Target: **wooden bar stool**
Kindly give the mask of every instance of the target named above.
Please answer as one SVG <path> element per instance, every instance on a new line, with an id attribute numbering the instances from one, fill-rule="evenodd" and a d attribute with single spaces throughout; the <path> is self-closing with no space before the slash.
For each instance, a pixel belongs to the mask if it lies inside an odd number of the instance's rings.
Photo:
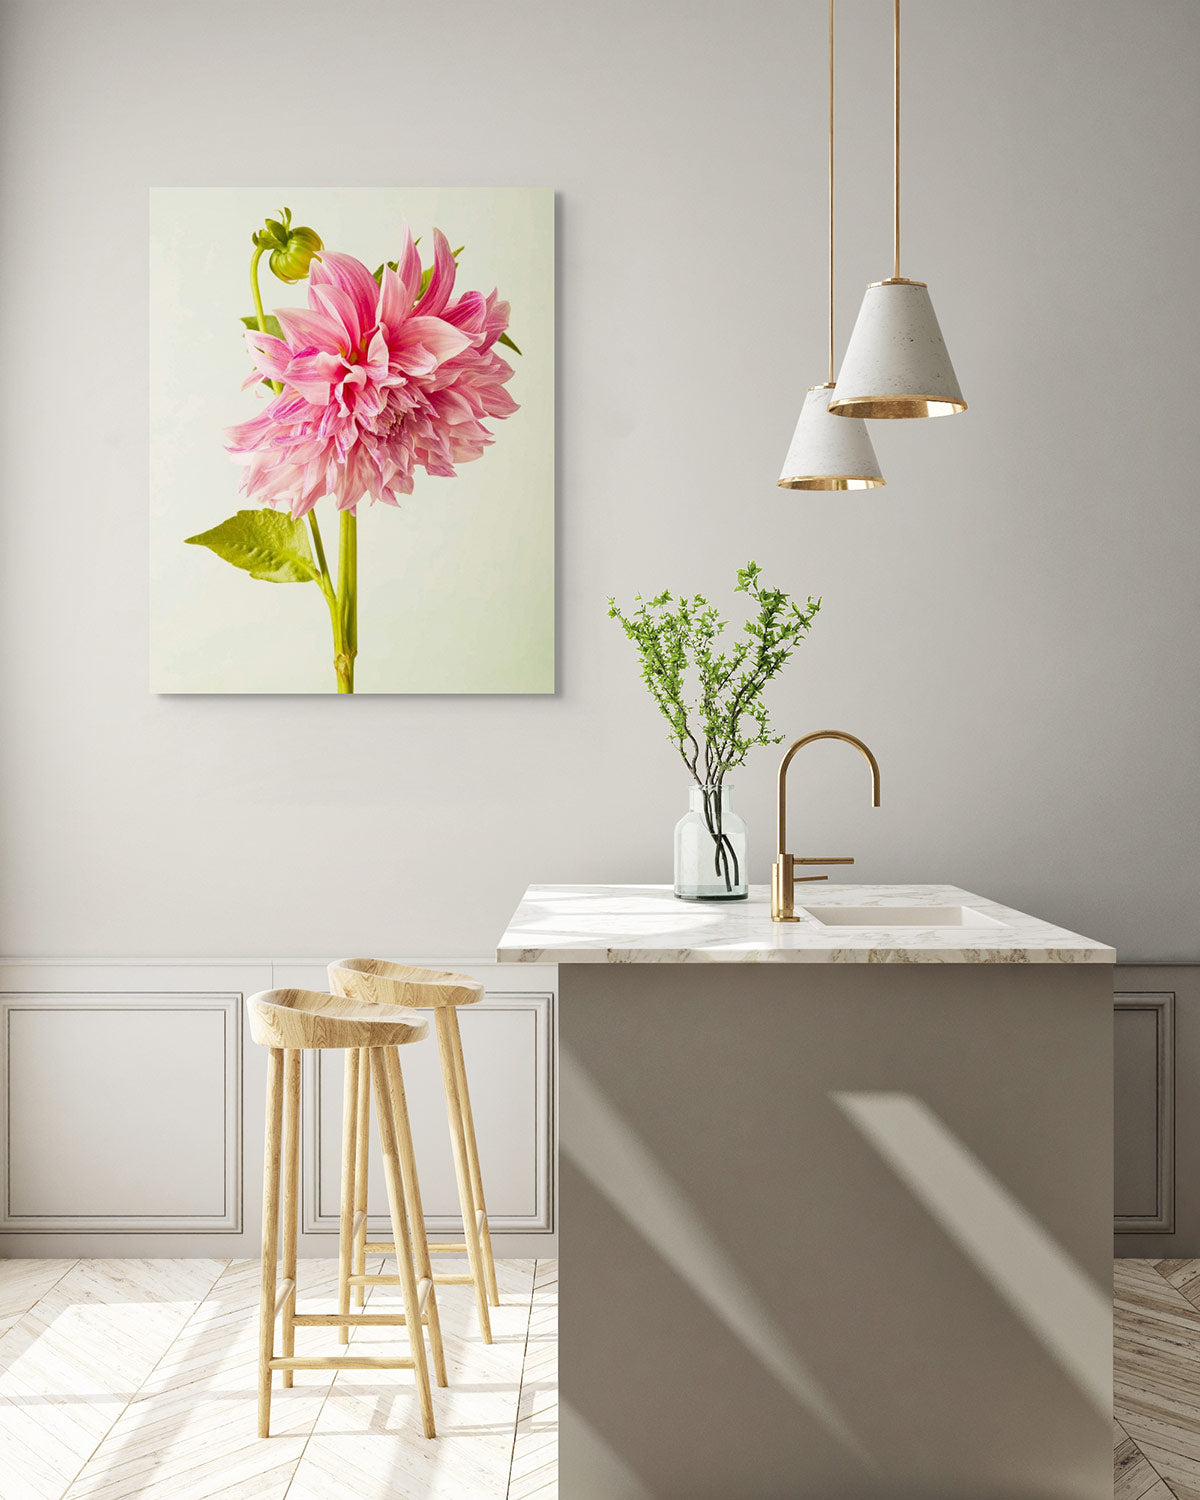
<path id="1" fill-rule="evenodd" d="M 269 1050 L 263 1203 L 258 1406 L 258 1437 L 268 1438 L 273 1372 L 282 1371 L 284 1388 L 292 1386 L 295 1369 L 414 1369 L 425 1437 L 436 1436 L 424 1335 L 427 1325 L 439 1384 L 446 1384 L 444 1357 L 397 1047 L 425 1039 L 429 1025 L 409 1009 L 392 1006 L 366 1006 L 339 996 L 296 989 L 278 989 L 252 995 L 247 1001 L 252 1039 Z M 338 1313 L 302 1313 L 295 1311 L 301 1072 L 301 1052 L 308 1049 L 346 1051 L 348 1086 L 343 1110 L 341 1283 L 348 1277 L 360 1089 L 373 1080 L 394 1243 L 398 1277 L 357 1277 L 359 1286 L 386 1279 L 402 1287 L 404 1314 L 349 1313 L 347 1302 L 340 1302 Z M 296 1326 L 340 1327 L 346 1343 L 349 1326 L 383 1326 L 404 1323 L 409 1335 L 410 1357 L 346 1356 L 297 1357 L 294 1351 Z M 283 1185 L 282 1279 L 277 1280 L 281 1173 Z M 275 1323 L 282 1313 L 279 1355 L 275 1350 Z"/>
<path id="2" fill-rule="evenodd" d="M 435 1253 L 467 1253 L 469 1274 L 435 1274 L 436 1284 L 473 1284 L 482 1341 L 492 1343 L 489 1306 L 500 1302 L 457 1012 L 457 1007 L 475 1003 L 483 997 L 483 985 L 461 974 L 423 969 L 382 960 L 354 958 L 335 961 L 328 966 L 332 991 L 359 1002 L 433 1010 L 464 1233 L 463 1241 L 435 1242 L 428 1247 Z M 387 1243 L 366 1241 L 368 1099 L 364 1090 L 358 1089 L 358 1148 L 355 1161 L 355 1212 L 352 1225 L 354 1282 L 361 1273 L 367 1252 L 389 1252 Z"/>

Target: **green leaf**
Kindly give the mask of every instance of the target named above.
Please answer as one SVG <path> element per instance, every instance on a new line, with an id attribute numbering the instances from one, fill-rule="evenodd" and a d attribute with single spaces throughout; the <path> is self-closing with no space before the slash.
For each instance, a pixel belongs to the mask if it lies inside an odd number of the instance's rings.
<path id="1" fill-rule="evenodd" d="M 253 578 L 279 583 L 315 581 L 319 576 L 308 542 L 304 524 L 286 513 L 265 509 L 240 511 L 208 531 L 185 539 L 188 544 L 205 546 L 233 565 L 249 572 Z"/>
<path id="2" fill-rule="evenodd" d="M 277 318 L 272 314 L 266 314 L 264 318 L 265 326 L 265 332 L 277 338 L 283 339 L 283 333 Z M 251 315 L 240 318 L 244 325 L 249 329 L 260 331 L 257 316 Z"/>
<path id="3" fill-rule="evenodd" d="M 514 351 L 518 356 L 522 355 L 522 351 L 508 335 L 507 333 L 501 333 L 498 339 L 498 342 Z"/>

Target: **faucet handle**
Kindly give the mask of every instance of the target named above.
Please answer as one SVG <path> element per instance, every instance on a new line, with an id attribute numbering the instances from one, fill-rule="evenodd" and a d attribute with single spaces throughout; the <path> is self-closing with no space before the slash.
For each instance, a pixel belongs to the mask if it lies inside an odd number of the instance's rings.
<path id="1" fill-rule="evenodd" d="M 802 920 L 795 915 L 793 893 L 795 883 L 809 883 L 829 880 L 828 875 L 800 875 L 796 873 L 796 866 L 833 865 L 847 865 L 855 863 L 853 857 L 833 857 L 823 858 L 794 856 L 785 851 L 781 851 L 772 865 L 771 876 L 771 915 L 774 922 L 794 922 Z"/>

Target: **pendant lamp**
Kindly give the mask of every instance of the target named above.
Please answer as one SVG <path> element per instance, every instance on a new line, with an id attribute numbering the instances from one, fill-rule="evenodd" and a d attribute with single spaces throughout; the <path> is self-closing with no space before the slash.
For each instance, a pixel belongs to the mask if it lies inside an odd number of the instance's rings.
<path id="1" fill-rule="evenodd" d="M 868 285 L 829 405 L 829 412 L 840 417 L 881 419 L 931 417 L 957 413 L 967 409 L 942 337 L 926 284 L 900 276 L 900 0 L 894 0 L 894 254 L 892 278 Z"/>
<path id="2" fill-rule="evenodd" d="M 836 491 L 877 487 L 885 484 L 865 423 L 860 420 L 833 420 L 828 407 L 834 388 L 834 122 L 833 85 L 834 0 L 829 0 L 828 279 L 828 381 L 808 390 L 777 486 L 788 489 Z"/>

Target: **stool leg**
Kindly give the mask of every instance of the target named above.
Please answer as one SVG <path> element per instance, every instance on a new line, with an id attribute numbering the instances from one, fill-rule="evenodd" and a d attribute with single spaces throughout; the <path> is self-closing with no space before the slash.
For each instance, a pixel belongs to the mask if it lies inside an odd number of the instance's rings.
<path id="1" fill-rule="evenodd" d="M 368 1172 L 370 1121 L 371 1066 L 368 1048 L 360 1051 L 358 1079 L 354 1208 L 359 1227 L 354 1237 L 354 1275 L 364 1275 L 366 1270 Z M 360 1282 L 356 1287 L 354 1300 L 357 1307 L 365 1307 L 366 1285 Z"/>
<path id="2" fill-rule="evenodd" d="M 282 1119 L 284 1054 L 282 1049 L 272 1048 L 269 1053 L 264 1159 L 258 1388 L 258 1437 L 266 1439 L 269 1435 L 272 1369 L 271 1362 L 274 1356 L 275 1307 L 279 1217 L 280 1142 Z"/>
<path id="3" fill-rule="evenodd" d="M 284 1093 L 282 1275 L 285 1280 L 291 1280 L 293 1289 L 282 1310 L 281 1345 L 283 1355 L 290 1357 L 295 1353 L 295 1324 L 299 1179 L 299 1146 L 301 1103 L 301 1050 L 291 1049 L 285 1053 L 285 1086 Z M 283 1371 L 282 1387 L 293 1387 L 293 1370 Z"/>
<path id="4" fill-rule="evenodd" d="M 338 1309 L 341 1314 L 349 1313 L 351 1291 L 349 1277 L 352 1271 L 353 1233 L 357 1185 L 356 1161 L 357 1127 L 361 1051 L 356 1048 L 347 1048 L 345 1054 L 345 1064 L 342 1139 L 339 1250 Z M 345 1346 L 349 1341 L 349 1324 L 341 1324 L 339 1330 L 339 1341 Z"/>
<path id="5" fill-rule="evenodd" d="M 432 1439 L 436 1434 L 419 1298 L 413 1266 L 410 1232 L 407 1218 L 399 1155 L 391 1105 L 385 1047 L 370 1048 L 376 1109 L 398 1270 L 403 1294 L 406 1324 L 414 1367 L 425 1436 Z"/>
<path id="6" fill-rule="evenodd" d="M 483 1265 L 490 1303 L 494 1306 L 499 1306 L 499 1297 L 479 1160 L 457 1011 L 457 1007 L 449 1007 L 448 1014 L 452 1041 L 472 1193 L 479 1231 Z"/>
<path id="7" fill-rule="evenodd" d="M 442 1387 L 448 1386 L 438 1309 L 415 1156 L 412 1139 L 398 1048 L 388 1048 L 386 1053 L 393 1114 L 411 1234 L 416 1276 L 429 1280 L 430 1286 L 426 1307 L 430 1344 L 437 1383 Z"/>
<path id="8" fill-rule="evenodd" d="M 454 1054 L 453 1036 L 447 1006 L 438 1006 L 435 1011 L 439 1055 L 449 1122 L 460 1205 L 472 1280 L 474 1285 L 479 1325 L 484 1344 L 492 1341 L 488 1303 L 481 1262 L 481 1253 L 472 1192 Z"/>

